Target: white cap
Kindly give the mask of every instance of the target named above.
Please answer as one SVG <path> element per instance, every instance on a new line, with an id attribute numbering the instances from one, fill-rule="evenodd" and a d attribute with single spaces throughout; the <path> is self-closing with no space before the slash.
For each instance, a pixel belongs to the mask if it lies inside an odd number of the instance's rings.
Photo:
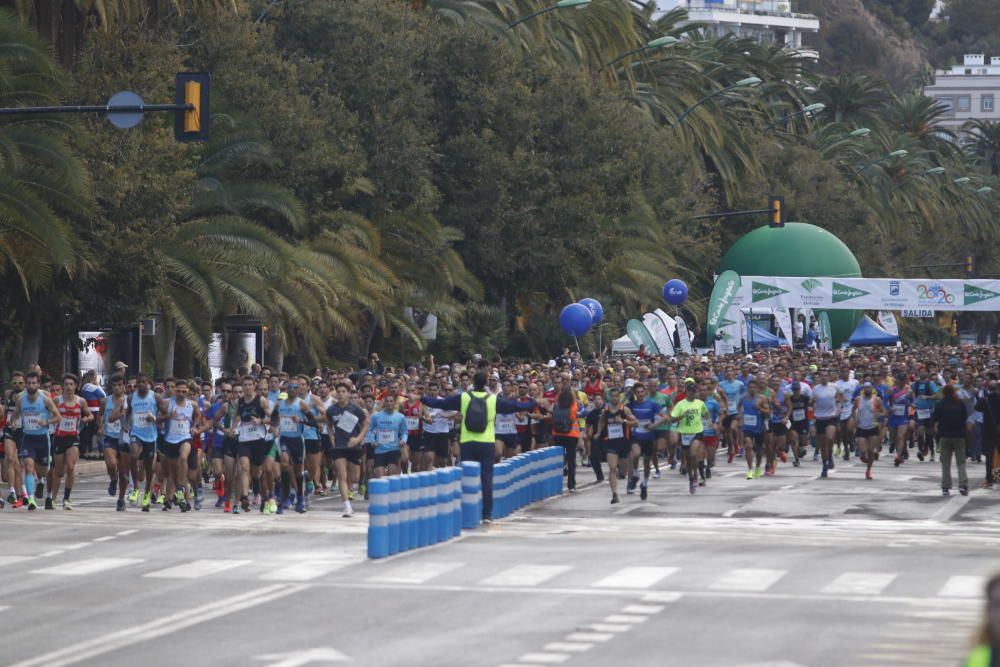
<path id="1" fill-rule="evenodd" d="M 556 366 L 557 365 L 555 360 L 550 360 L 547 362 L 547 366 L 550 368 L 555 368 Z"/>
<path id="2" fill-rule="evenodd" d="M 627 388 L 634 386 L 636 384 L 636 380 L 631 378 L 625 380 L 624 385 Z"/>

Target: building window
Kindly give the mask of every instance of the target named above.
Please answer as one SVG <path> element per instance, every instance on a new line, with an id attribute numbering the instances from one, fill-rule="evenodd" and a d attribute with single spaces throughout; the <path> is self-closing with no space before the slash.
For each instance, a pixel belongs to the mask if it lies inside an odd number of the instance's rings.
<path id="1" fill-rule="evenodd" d="M 957 98 L 957 112 L 971 112 L 971 95 L 958 95 Z"/>
<path id="2" fill-rule="evenodd" d="M 950 96 L 936 96 L 935 99 L 938 103 L 944 107 L 944 115 L 949 116 L 954 116 L 953 98 Z"/>
<path id="3" fill-rule="evenodd" d="M 994 94 L 984 94 L 981 98 L 981 111 L 986 112 L 992 113 L 994 110 Z"/>

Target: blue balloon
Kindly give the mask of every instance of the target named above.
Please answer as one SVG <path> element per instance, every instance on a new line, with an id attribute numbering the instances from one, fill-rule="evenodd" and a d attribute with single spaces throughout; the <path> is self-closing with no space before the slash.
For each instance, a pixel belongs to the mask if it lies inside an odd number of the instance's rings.
<path id="1" fill-rule="evenodd" d="M 662 293 L 664 301 L 671 305 L 678 306 L 684 303 L 688 294 L 688 286 L 681 280 L 677 279 L 673 279 L 664 284 Z"/>
<path id="2" fill-rule="evenodd" d="M 592 315 L 590 310 L 585 306 L 579 303 L 574 303 L 566 306 L 561 312 L 559 320 L 562 328 L 567 334 L 578 337 L 586 334 L 590 329 L 592 325 Z"/>
<path id="3" fill-rule="evenodd" d="M 591 314 L 592 318 L 592 324 L 595 325 L 603 321 L 603 308 L 599 301 L 589 297 L 580 300 L 578 303 L 587 307 Z"/>

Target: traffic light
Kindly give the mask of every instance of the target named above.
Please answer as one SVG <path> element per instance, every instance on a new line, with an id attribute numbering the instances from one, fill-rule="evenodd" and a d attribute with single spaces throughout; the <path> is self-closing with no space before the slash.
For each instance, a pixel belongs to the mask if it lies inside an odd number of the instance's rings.
<path id="1" fill-rule="evenodd" d="M 965 260 L 965 270 L 967 277 L 972 277 L 974 270 L 974 259 L 972 255 L 968 255 Z"/>
<path id="2" fill-rule="evenodd" d="M 777 195 L 771 195 L 768 200 L 769 220 L 769 228 L 783 228 L 785 223 L 785 215 L 783 207 L 784 201 L 783 196 Z"/>
<path id="3" fill-rule="evenodd" d="M 191 108 L 175 111 L 175 140 L 179 142 L 204 142 L 209 140 L 210 118 L 209 96 L 210 88 L 210 76 L 206 73 L 192 73 L 186 72 L 176 74 L 175 85 L 175 105 L 190 105 Z"/>
<path id="4" fill-rule="evenodd" d="M 957 319 L 952 319 L 951 324 L 951 331 L 950 333 L 952 337 L 957 337 L 958 335 L 958 330 Z"/>

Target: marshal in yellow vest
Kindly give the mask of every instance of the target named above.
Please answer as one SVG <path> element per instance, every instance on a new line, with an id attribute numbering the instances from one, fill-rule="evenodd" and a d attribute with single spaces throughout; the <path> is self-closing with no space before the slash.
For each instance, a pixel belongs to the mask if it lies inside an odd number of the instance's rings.
<path id="1" fill-rule="evenodd" d="M 472 442 L 493 444 L 496 440 L 494 428 L 497 402 L 496 397 L 484 391 L 480 392 L 464 392 L 461 396 L 461 409 L 462 419 L 461 424 L 460 443 Z M 465 416 L 471 401 L 471 395 L 486 399 L 487 411 L 487 423 L 486 430 L 478 433 L 467 430 L 465 423 Z"/>

